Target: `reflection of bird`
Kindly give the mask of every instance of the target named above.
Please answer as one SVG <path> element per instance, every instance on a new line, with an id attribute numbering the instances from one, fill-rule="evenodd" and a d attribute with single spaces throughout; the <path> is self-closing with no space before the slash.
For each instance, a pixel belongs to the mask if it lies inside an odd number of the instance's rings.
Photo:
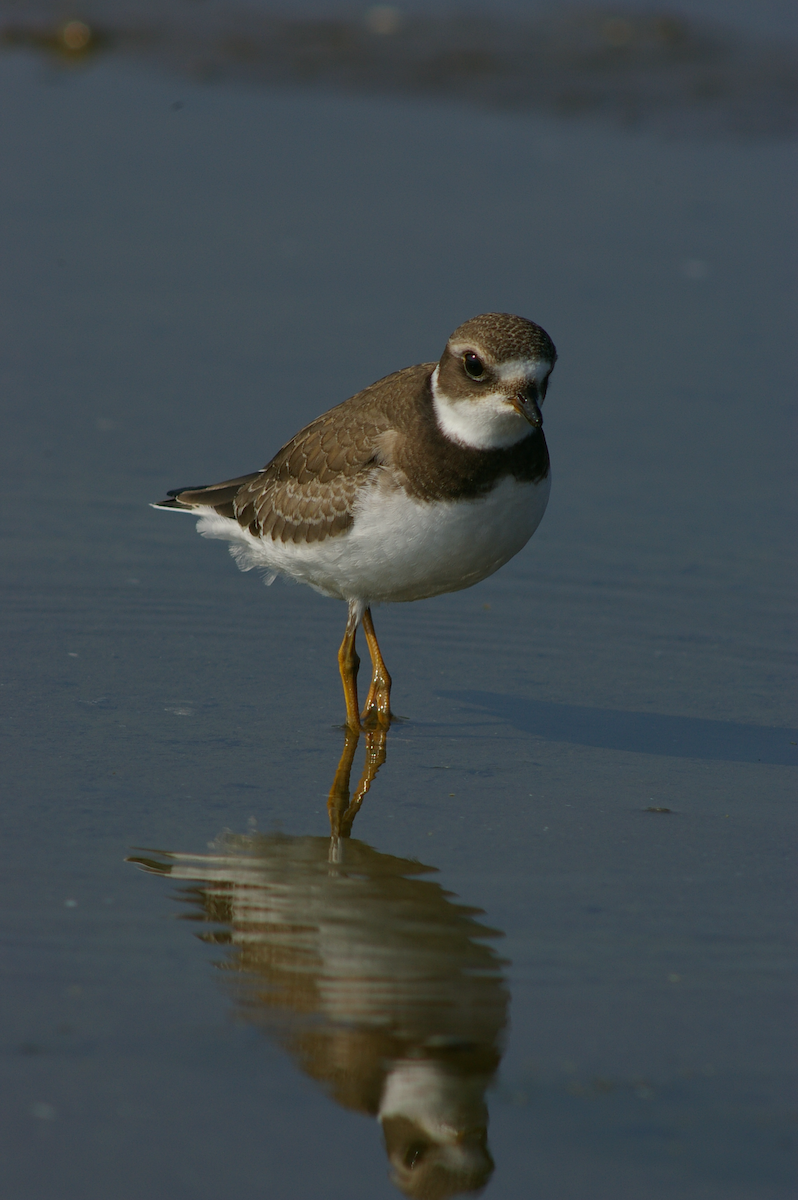
<path id="1" fill-rule="evenodd" d="M 468 587 L 496 571 L 525 545 L 543 517 L 549 491 L 549 463 L 540 409 L 557 353 L 544 329 L 518 316 L 491 313 L 471 319 L 452 333 L 439 363 L 420 364 L 389 375 L 310 423 L 259 472 L 207 487 L 175 490 L 159 506 L 199 514 L 198 529 L 204 536 L 225 539 L 242 569 L 263 568 L 272 580 L 279 572 L 349 604 L 348 623 L 339 656 L 349 728 L 360 728 L 356 680 L 359 661 L 355 648 L 356 630 L 362 621 L 372 661 L 372 681 L 361 719 L 368 725 L 387 725 L 390 720 L 390 681 L 375 634 L 370 607 L 373 603 L 414 600 Z"/>
<path id="2" fill-rule="evenodd" d="M 487 1111 L 483 1095 L 498 1066 L 508 998 L 496 953 L 485 940 L 499 935 L 476 922 L 478 911 L 458 904 L 436 883 L 418 878 L 433 868 L 380 853 L 357 841 L 347 840 L 343 862 L 330 864 L 326 837 L 226 836 L 212 855 L 166 855 L 164 860 L 132 859 L 147 870 L 194 883 L 183 894 L 206 921 L 225 928 L 201 936 L 232 949 L 221 969 L 234 975 L 238 1002 L 246 1019 L 265 1028 L 341 1105 L 379 1118 L 396 1185 L 409 1197 L 441 1198 L 483 1188 L 494 1167 L 487 1145 Z"/>

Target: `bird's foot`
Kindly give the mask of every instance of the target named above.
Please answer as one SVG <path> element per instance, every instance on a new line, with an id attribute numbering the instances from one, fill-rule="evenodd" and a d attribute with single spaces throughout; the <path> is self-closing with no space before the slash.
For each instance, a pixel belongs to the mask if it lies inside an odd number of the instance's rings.
<path id="1" fill-rule="evenodd" d="M 390 708 L 390 692 L 377 692 L 373 698 L 370 694 L 360 716 L 361 726 L 365 731 L 380 729 L 387 730 L 395 717 Z"/>
<path id="2" fill-rule="evenodd" d="M 395 718 L 390 707 L 391 680 L 386 671 L 376 670 L 372 678 L 368 694 L 360 716 L 361 725 L 364 730 L 387 729 Z"/>

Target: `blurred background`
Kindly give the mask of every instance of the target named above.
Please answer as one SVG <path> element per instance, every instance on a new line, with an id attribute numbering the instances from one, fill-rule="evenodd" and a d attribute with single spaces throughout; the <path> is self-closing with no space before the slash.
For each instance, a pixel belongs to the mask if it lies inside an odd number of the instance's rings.
<path id="1" fill-rule="evenodd" d="M 4 776 L 1 1144 L 5 1193 L 17 1200 L 119 1198 L 450 1196 L 780 1200 L 795 1193 L 790 856 L 798 747 L 794 678 L 794 204 L 796 100 L 794 5 L 778 0 L 560 5 L 551 3 L 289 4 L 198 0 L 74 4 L 0 0 L 0 359 L 4 519 L 0 539 L 4 647 L 0 672 Z M 181 516 L 148 508 L 168 490 L 256 471 L 305 422 L 391 370 L 439 357 L 450 332 L 470 315 L 514 311 L 544 325 L 560 352 L 544 412 L 554 480 L 548 514 L 529 546 L 497 575 L 468 591 L 375 613 L 402 721 L 381 746 L 345 742 L 336 656 L 344 607 L 281 581 L 267 591 Z M 327 797 L 335 779 L 335 814 L 355 795 L 347 833 L 330 854 Z"/>

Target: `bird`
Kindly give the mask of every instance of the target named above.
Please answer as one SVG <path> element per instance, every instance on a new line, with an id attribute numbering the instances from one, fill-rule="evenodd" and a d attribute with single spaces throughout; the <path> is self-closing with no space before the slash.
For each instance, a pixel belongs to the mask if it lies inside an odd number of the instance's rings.
<path id="1" fill-rule="evenodd" d="M 393 372 L 309 422 L 259 471 L 208 486 L 175 489 L 153 507 L 194 513 L 200 535 L 230 541 L 230 551 L 241 570 L 262 569 L 269 584 L 280 574 L 348 604 L 347 622 L 338 655 L 348 730 L 387 729 L 394 717 L 390 707 L 391 681 L 374 629 L 372 605 L 407 602 L 467 588 L 495 572 L 524 547 L 542 520 L 550 492 L 550 463 L 540 411 L 558 354 L 543 327 L 515 314 L 488 312 L 469 319 L 453 331 L 438 362 L 425 362 Z M 364 707 L 358 704 L 356 634 L 362 624 L 373 671 Z"/>

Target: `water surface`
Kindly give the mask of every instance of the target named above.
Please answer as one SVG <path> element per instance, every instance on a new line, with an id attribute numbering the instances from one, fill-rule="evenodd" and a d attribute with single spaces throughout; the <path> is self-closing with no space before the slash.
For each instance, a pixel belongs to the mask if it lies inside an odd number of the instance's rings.
<path id="1" fill-rule="evenodd" d="M 789 493 L 793 472 L 789 180 L 794 156 L 782 128 L 712 119 L 682 103 L 626 127 L 614 109 L 559 117 L 535 101 L 511 110 L 463 93 L 303 84 L 241 71 L 212 85 L 184 72 L 173 55 L 105 53 L 70 63 L 29 41 L 0 55 L 0 165 L 5 236 L 1 359 L 6 520 L 2 535 L 5 941 L 2 1130 L 5 1191 L 16 1198 L 369 1197 L 429 1194 L 487 1185 L 486 1196 L 761 1198 L 792 1196 L 789 925 L 796 733 Z M 169 488 L 226 478 L 259 468 L 302 423 L 391 369 L 436 357 L 458 322 L 489 309 L 520 312 L 546 327 L 561 353 L 544 412 L 554 474 L 551 507 L 530 546 L 495 577 L 466 592 L 375 613 L 400 715 L 385 744 L 345 746 L 335 652 L 343 630 L 344 607 L 280 582 L 266 591 L 180 516 L 147 508 Z M 345 809 L 363 771 L 370 786 L 357 813 Z M 342 837 L 329 848 L 329 790 Z"/>

